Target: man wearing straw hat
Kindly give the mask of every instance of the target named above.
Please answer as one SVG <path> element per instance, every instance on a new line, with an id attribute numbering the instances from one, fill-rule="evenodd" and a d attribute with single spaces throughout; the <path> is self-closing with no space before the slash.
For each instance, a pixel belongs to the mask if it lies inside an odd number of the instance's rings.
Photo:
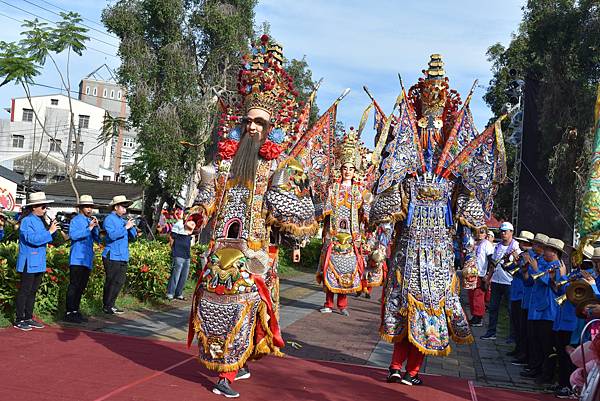
<path id="1" fill-rule="evenodd" d="M 515 342 L 515 349 L 507 353 L 508 356 L 513 356 L 517 357 L 524 354 L 526 346 L 526 336 L 525 329 L 522 325 L 522 305 L 524 294 L 524 283 L 521 275 L 518 271 L 513 276 L 511 284 L 509 299 L 510 303 L 510 321 L 511 331 L 513 334 Z M 519 247 L 522 252 L 528 252 L 532 247 L 532 242 L 535 236 L 531 231 L 522 230 L 515 238 L 519 243 Z M 517 256 L 514 260 L 515 264 L 510 267 L 511 269 L 516 265 L 522 266 L 525 258 Z"/>
<path id="2" fill-rule="evenodd" d="M 554 294 L 550 286 L 552 277 L 558 270 L 563 276 L 566 272 L 560 259 L 564 251 L 564 242 L 555 238 L 549 238 L 545 245 L 543 257 L 538 260 L 529 258 L 530 270 L 523 277 L 526 286 L 532 286 L 528 318 L 531 322 L 532 356 L 530 363 L 531 370 L 521 373 L 521 377 L 536 378 L 538 384 L 547 383 L 552 379 L 543 375 L 544 362 L 552 353 L 554 345 L 554 338 L 552 329 L 556 313 L 557 305 Z"/>
<path id="3" fill-rule="evenodd" d="M 58 224 L 53 220 L 49 225 L 45 219 L 47 205 L 54 201 L 46 199 L 44 191 L 30 194 L 28 203 L 23 206 L 24 210 L 20 221 L 19 242 L 19 250 L 16 269 L 21 275 L 20 286 L 16 298 L 16 318 L 14 327 L 24 331 L 29 331 L 33 328 L 39 329 L 45 326 L 33 319 L 33 312 L 37 290 L 46 271 L 46 245 L 52 242 L 54 233 L 58 231 Z"/>
<path id="4" fill-rule="evenodd" d="M 121 314 L 125 312 L 115 307 L 115 302 L 120 291 L 125 282 L 127 269 L 129 258 L 129 238 L 134 239 L 137 233 L 132 219 L 125 220 L 124 216 L 127 214 L 127 207 L 133 202 L 122 195 L 114 196 L 109 206 L 112 211 L 104 220 L 103 227 L 106 232 L 105 243 L 105 248 L 102 254 L 103 263 L 106 275 L 103 296 L 103 311 L 107 314 Z"/>
<path id="5" fill-rule="evenodd" d="M 71 239 L 70 258 L 70 282 L 67 292 L 65 322 L 75 323 L 79 324 L 88 320 L 80 312 L 80 303 L 82 295 L 86 288 L 90 273 L 93 267 L 94 252 L 93 247 L 94 242 L 99 243 L 99 224 L 97 219 L 92 214 L 94 203 L 93 198 L 89 195 L 81 195 L 79 201 L 76 205 L 80 211 L 71 221 L 69 227 L 69 238 Z"/>

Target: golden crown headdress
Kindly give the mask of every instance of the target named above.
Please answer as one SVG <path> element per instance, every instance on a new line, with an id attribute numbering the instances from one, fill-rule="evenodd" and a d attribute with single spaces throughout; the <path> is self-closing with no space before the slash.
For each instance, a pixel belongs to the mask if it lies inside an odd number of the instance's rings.
<path id="1" fill-rule="evenodd" d="M 294 87 L 292 78 L 285 70 L 283 66 L 283 47 L 271 40 L 268 35 L 263 35 L 258 43 L 253 44 L 251 52 L 242 58 L 242 67 L 239 72 L 237 85 L 239 96 L 230 107 L 225 106 L 225 110 L 220 121 L 220 134 L 224 139 L 239 141 L 241 135 L 240 120 L 249 109 L 257 108 L 268 112 L 271 116 L 271 124 L 273 128 L 269 135 L 268 140 L 278 145 L 284 150 L 292 142 L 296 140 L 301 125 L 300 116 L 300 106 L 296 100 L 298 93 Z"/>
<path id="2" fill-rule="evenodd" d="M 339 142 L 338 145 L 336 157 L 337 163 L 339 168 L 346 164 L 350 164 L 354 166 L 357 172 L 360 170 L 362 163 L 361 144 L 359 138 L 358 132 L 351 127 L 349 132 L 344 135 Z"/>

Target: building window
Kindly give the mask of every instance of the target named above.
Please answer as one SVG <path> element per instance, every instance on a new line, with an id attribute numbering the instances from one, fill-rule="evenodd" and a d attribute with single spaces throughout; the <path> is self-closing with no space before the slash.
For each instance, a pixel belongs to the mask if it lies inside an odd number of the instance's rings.
<path id="1" fill-rule="evenodd" d="M 120 100 L 121 98 L 121 94 L 122 96 L 120 89 L 117 93 L 117 99 Z"/>
<path id="2" fill-rule="evenodd" d="M 97 96 L 97 89 L 95 86 L 93 89 L 93 96 Z"/>
<path id="3" fill-rule="evenodd" d="M 24 108 L 23 110 L 22 121 L 31 122 L 33 121 L 34 114 L 32 109 L 26 109 Z"/>
<path id="4" fill-rule="evenodd" d="M 90 88 L 91 87 L 87 86 L 85 92 L 86 95 L 89 95 L 90 93 Z"/>
<path id="5" fill-rule="evenodd" d="M 14 135 L 12 136 L 13 142 L 13 148 L 23 148 L 24 146 L 24 136 L 22 135 Z"/>
<path id="6" fill-rule="evenodd" d="M 50 139 L 50 151 L 53 152 L 59 152 L 61 148 L 61 140 L 55 139 Z"/>
<path id="7" fill-rule="evenodd" d="M 90 116 L 86 115 L 79 115 L 79 121 L 78 126 L 80 129 L 82 128 L 86 129 L 89 128 L 89 122 Z"/>
<path id="8" fill-rule="evenodd" d="M 51 105 L 58 105 L 58 99 L 51 99 Z"/>
<path id="9" fill-rule="evenodd" d="M 125 137 L 124 139 L 123 146 L 126 148 L 134 148 L 135 144 L 134 139 L 129 137 Z"/>
<path id="10" fill-rule="evenodd" d="M 107 96 L 107 90 L 106 87 L 103 91 L 103 95 L 102 95 L 105 99 Z"/>
<path id="11" fill-rule="evenodd" d="M 111 176 L 107 175 L 103 175 L 103 181 L 111 181 Z"/>
<path id="12" fill-rule="evenodd" d="M 110 98 L 113 99 L 114 99 L 114 90 L 111 90 L 110 94 Z"/>
<path id="13" fill-rule="evenodd" d="M 83 154 L 84 143 L 80 141 L 78 144 L 80 146 L 77 146 L 77 142 L 76 141 L 72 141 L 72 154 L 74 155 L 76 151 L 79 155 Z"/>

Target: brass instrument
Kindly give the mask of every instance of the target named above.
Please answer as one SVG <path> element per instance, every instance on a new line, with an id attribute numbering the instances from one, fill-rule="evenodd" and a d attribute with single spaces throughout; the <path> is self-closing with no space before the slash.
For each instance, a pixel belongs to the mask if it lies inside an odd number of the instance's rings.
<path id="1" fill-rule="evenodd" d="M 593 290 L 590 284 L 583 280 L 577 280 L 570 284 L 566 291 L 566 295 L 568 300 L 575 305 L 579 305 L 581 302 L 592 298 L 595 299 L 595 295 Z"/>
<path id="2" fill-rule="evenodd" d="M 551 268 L 545 271 L 532 274 L 531 273 L 531 277 L 535 280 L 541 277 L 547 273 L 551 272 L 556 270 L 556 268 Z"/>
<path id="3" fill-rule="evenodd" d="M 567 296 L 568 295 L 564 294 L 560 296 L 555 298 L 555 302 L 560 306 L 567 300 Z"/>
<path id="4" fill-rule="evenodd" d="M 508 271 L 511 275 L 515 275 L 521 268 L 521 266 L 518 266 Z"/>
<path id="5" fill-rule="evenodd" d="M 555 283 L 555 286 L 559 288 L 566 284 L 567 284 L 571 281 L 573 280 L 565 279 L 567 280 L 562 280 Z"/>

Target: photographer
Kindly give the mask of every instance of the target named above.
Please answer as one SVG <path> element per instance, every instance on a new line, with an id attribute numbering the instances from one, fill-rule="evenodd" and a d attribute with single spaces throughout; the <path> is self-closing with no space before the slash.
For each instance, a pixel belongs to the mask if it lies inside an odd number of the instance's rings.
<path id="1" fill-rule="evenodd" d="M 102 254 L 103 265 L 106 273 L 103 298 L 103 311 L 107 314 L 121 314 L 125 312 L 115 307 L 115 302 L 120 291 L 125 282 L 127 269 L 129 258 L 129 239 L 135 239 L 137 232 L 136 232 L 134 220 L 124 218 L 127 212 L 127 208 L 132 202 L 122 195 L 114 196 L 109 206 L 112 211 L 104 220 L 103 227 L 106 232 L 105 243 L 105 248 Z"/>
<path id="2" fill-rule="evenodd" d="M 94 242 L 99 243 L 99 224 L 97 219 L 92 214 L 94 203 L 93 198 L 88 195 L 81 195 L 78 203 L 79 213 L 71 218 L 68 231 L 71 240 L 70 259 L 70 283 L 67 291 L 66 308 L 66 313 L 63 320 L 66 322 L 77 323 L 87 322 L 87 318 L 82 315 L 80 311 L 80 303 L 82 295 L 86 288 L 93 265 L 94 252 L 93 247 Z"/>

